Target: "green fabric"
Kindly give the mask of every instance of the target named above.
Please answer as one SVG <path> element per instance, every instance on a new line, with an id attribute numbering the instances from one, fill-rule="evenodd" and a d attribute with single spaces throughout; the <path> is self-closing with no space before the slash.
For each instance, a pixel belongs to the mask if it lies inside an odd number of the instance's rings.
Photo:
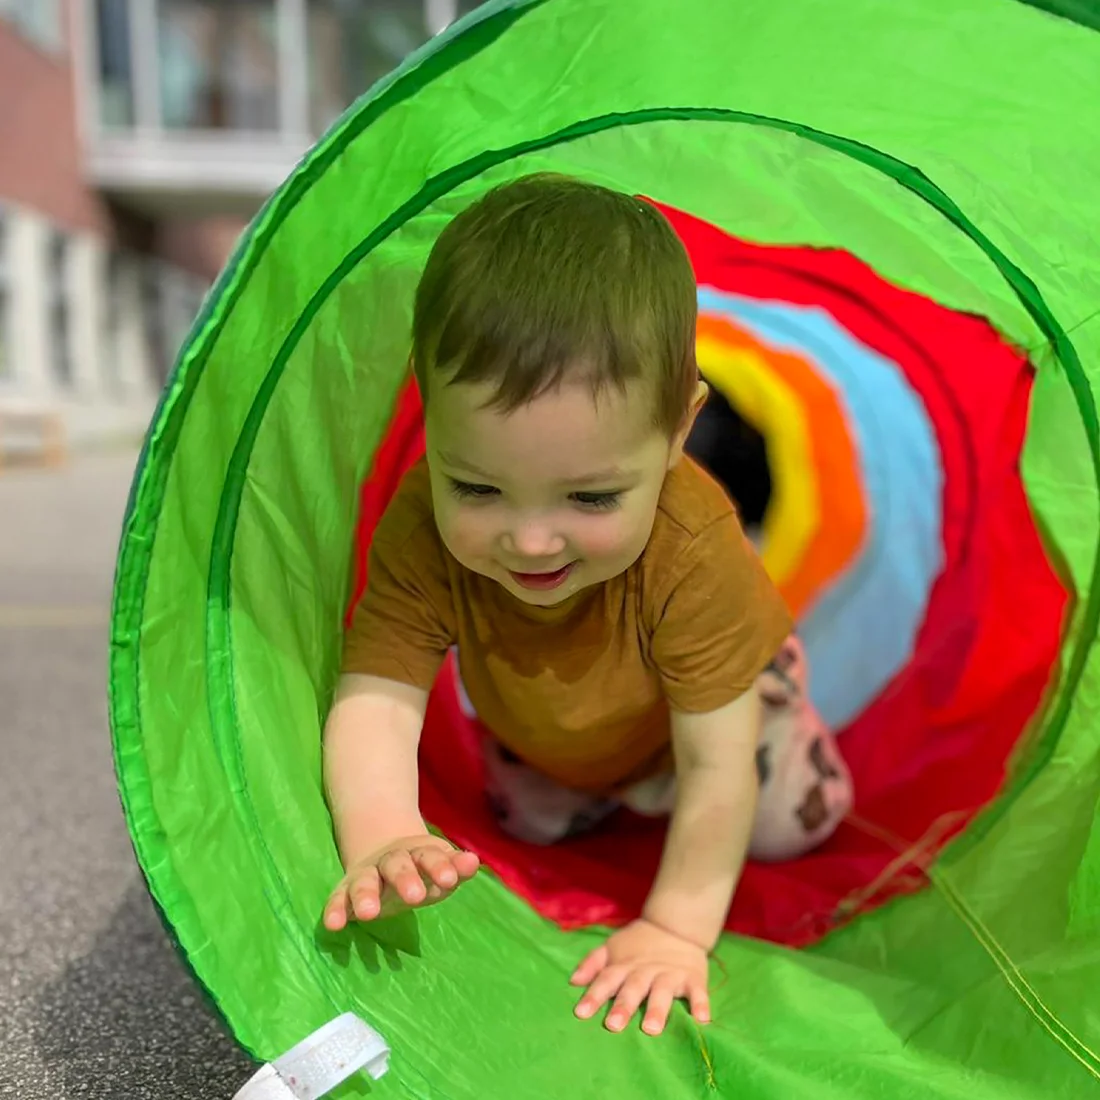
<path id="1" fill-rule="evenodd" d="M 111 709 L 120 787 L 139 862 L 191 965 L 247 1049 L 271 1058 L 340 1011 L 357 1010 L 394 1046 L 393 1070 L 370 1094 L 445 1100 L 525 1096 L 936 1097 L 1082 1097 L 1100 1091 L 1100 1021 L 1093 992 L 1100 984 L 1100 869 L 1097 617 L 1098 449 L 1094 393 L 1100 372 L 1100 35 L 1012 0 L 817 3 L 813 0 L 679 0 L 674 27 L 663 0 L 542 0 L 487 5 L 419 54 L 340 121 L 257 218 L 194 328 L 150 432 L 123 533 L 112 634 Z M 680 1011 L 665 1039 L 612 1035 L 573 1020 L 566 973 L 599 933 L 561 934 L 484 874 L 447 904 L 384 930 L 332 937 L 317 928 L 320 906 L 340 871 L 320 783 L 320 731 L 335 676 L 358 492 L 402 381 L 414 285 L 432 242 L 450 217 L 495 181 L 547 167 L 652 195 L 761 242 L 844 246 L 893 281 L 991 319 L 1039 368 L 1024 459 L 1025 484 L 1052 551 L 1079 597 L 1058 686 L 1009 791 L 936 865 L 933 890 L 883 907 L 802 954 L 728 937 L 718 949 L 714 1026 L 700 1030 Z"/>

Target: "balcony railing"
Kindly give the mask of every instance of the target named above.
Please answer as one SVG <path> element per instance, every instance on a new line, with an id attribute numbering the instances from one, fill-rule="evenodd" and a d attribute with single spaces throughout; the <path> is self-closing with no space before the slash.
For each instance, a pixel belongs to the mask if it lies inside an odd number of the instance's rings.
<path id="1" fill-rule="evenodd" d="M 100 187 L 132 205 L 157 208 L 254 209 L 286 176 L 315 139 L 352 100 L 410 52 L 476 4 L 476 0 L 85 0 L 75 35 L 81 47 L 79 80 L 89 172 Z"/>

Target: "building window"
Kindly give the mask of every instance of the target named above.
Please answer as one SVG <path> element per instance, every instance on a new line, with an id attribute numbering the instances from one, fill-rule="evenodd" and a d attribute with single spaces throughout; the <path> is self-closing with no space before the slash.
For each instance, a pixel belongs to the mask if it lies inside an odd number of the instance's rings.
<path id="1" fill-rule="evenodd" d="M 4 19 L 11 23 L 27 38 L 43 49 L 53 52 L 59 52 L 64 48 L 63 13 L 61 0 L 0 0 L 0 19 Z"/>
<path id="2" fill-rule="evenodd" d="M 206 281 L 195 276 L 188 277 L 184 294 L 182 332 L 180 337 L 181 343 L 189 336 L 190 331 L 203 309 L 209 287 Z"/>
<path id="3" fill-rule="evenodd" d="M 120 251 L 113 249 L 107 252 L 104 284 L 100 359 L 101 379 L 104 391 L 111 396 L 121 396 L 123 387 L 123 376 L 122 365 L 124 352 L 123 327 L 126 287 L 124 282 L 125 258 Z"/>
<path id="4" fill-rule="evenodd" d="M 160 0 L 158 7 L 158 46 L 163 122 L 168 128 L 231 130 L 253 132 L 279 129 L 279 79 L 275 0 L 229 0 L 218 4 L 196 0 Z"/>
<path id="5" fill-rule="evenodd" d="M 71 314 L 69 296 L 69 239 L 63 232 L 54 230 L 49 235 L 47 281 L 49 331 L 52 364 L 55 378 L 62 388 L 71 388 L 74 380 L 71 346 Z"/>
<path id="6" fill-rule="evenodd" d="M 142 263 L 141 286 L 142 313 L 151 379 L 158 390 L 165 384 L 172 365 L 170 343 L 167 327 L 167 314 L 163 263 L 156 259 L 147 259 Z"/>
<path id="7" fill-rule="evenodd" d="M 11 265 L 9 259 L 9 226 L 6 212 L 0 207 L 0 384 L 12 381 L 15 373 L 12 358 L 12 337 L 10 320 L 11 286 Z"/>
<path id="8" fill-rule="evenodd" d="M 429 20 L 429 0 L 373 0 L 369 5 L 353 0 L 310 0 L 308 7 L 308 75 L 310 91 L 311 125 L 318 134 L 331 125 L 347 106 L 432 36 Z"/>
<path id="9" fill-rule="evenodd" d="M 107 128 L 131 126 L 135 120 L 133 76 L 131 65 L 131 25 L 129 0 L 97 0 L 95 11 L 99 61 L 100 90 L 100 122 Z"/>
<path id="10" fill-rule="evenodd" d="M 170 273 L 169 286 L 169 315 L 168 320 L 170 344 L 173 354 L 173 366 L 186 341 L 202 301 L 201 285 L 191 274 L 180 269 L 172 269 Z"/>

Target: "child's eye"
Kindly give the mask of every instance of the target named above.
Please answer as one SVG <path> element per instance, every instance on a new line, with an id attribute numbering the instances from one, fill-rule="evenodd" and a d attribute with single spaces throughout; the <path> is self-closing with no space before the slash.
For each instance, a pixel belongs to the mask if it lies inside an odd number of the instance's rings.
<path id="1" fill-rule="evenodd" d="M 575 492 L 570 496 L 574 502 L 590 510 L 609 510 L 618 507 L 622 494 L 616 490 L 615 492 Z"/>
<path id="2" fill-rule="evenodd" d="M 470 483 L 451 478 L 449 480 L 452 493 L 460 499 L 485 499 L 499 494 L 499 490 L 489 485 Z"/>

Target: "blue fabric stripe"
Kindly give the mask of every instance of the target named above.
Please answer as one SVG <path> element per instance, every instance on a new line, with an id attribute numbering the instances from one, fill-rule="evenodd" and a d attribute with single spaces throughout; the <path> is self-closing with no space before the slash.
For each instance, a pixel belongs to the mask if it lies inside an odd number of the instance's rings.
<path id="1" fill-rule="evenodd" d="M 870 517 L 868 537 L 856 558 L 810 608 L 799 626 L 810 665 L 811 695 L 825 720 L 836 728 L 848 724 L 868 706 L 911 659 L 933 584 L 943 569 L 942 522 L 943 476 L 935 430 L 919 397 L 896 364 L 860 343 L 822 308 L 756 300 L 701 287 L 699 301 L 702 312 L 721 315 L 748 330 L 763 343 L 808 358 L 840 395 L 860 458 Z"/>

